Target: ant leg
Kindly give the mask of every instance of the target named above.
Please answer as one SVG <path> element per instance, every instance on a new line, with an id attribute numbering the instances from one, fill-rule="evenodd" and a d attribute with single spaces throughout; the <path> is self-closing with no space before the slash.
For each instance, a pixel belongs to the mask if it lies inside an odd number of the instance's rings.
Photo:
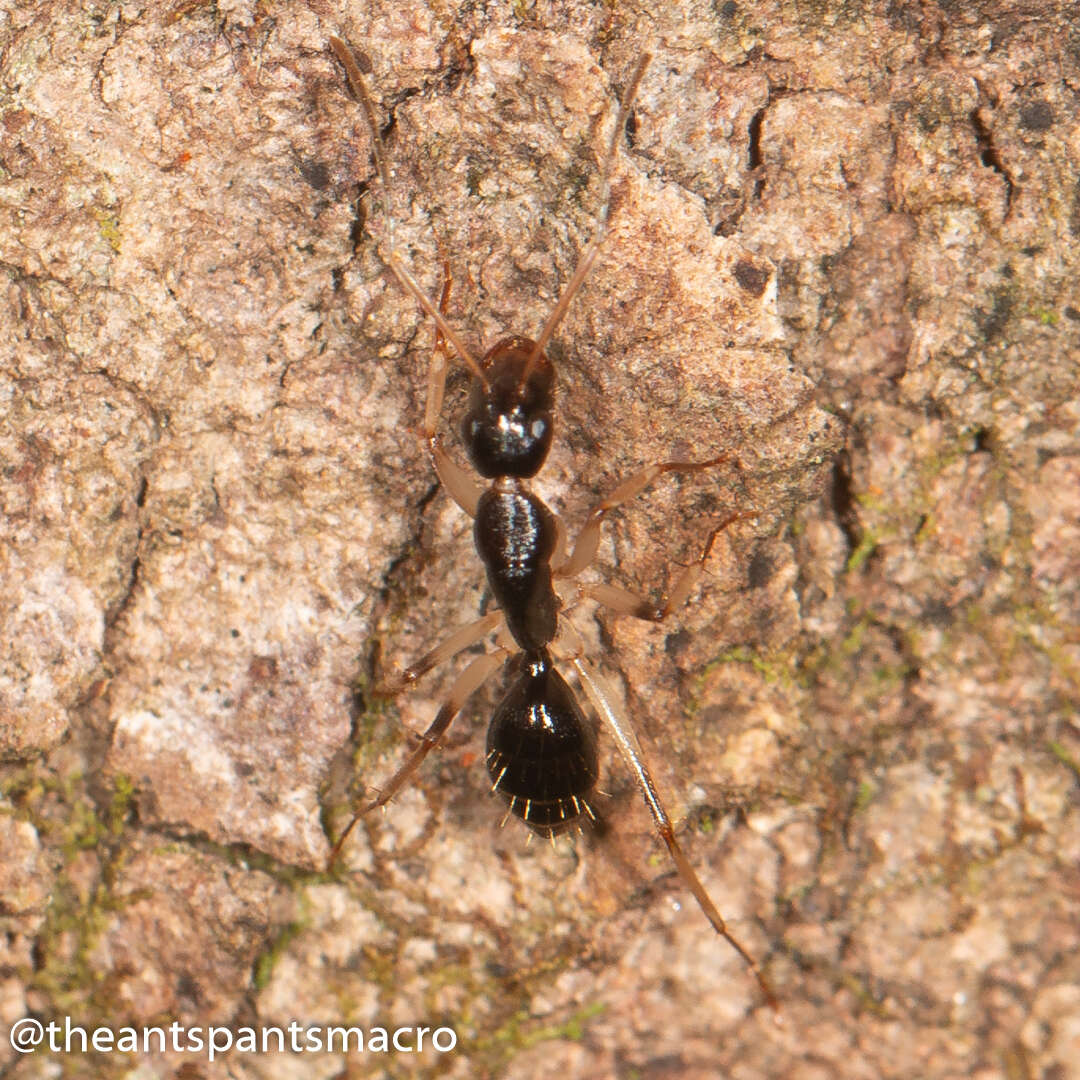
<path id="1" fill-rule="evenodd" d="M 429 727 L 420 738 L 419 744 L 380 791 L 379 797 L 363 808 L 361 814 L 386 805 L 401 788 L 443 736 L 467 700 L 505 662 L 505 652 L 500 648 L 493 652 L 477 657 L 464 670 L 453 685 L 449 695 Z"/>
<path id="2" fill-rule="evenodd" d="M 436 324 L 433 348 L 429 365 L 427 395 L 425 407 L 424 436 L 429 440 L 435 435 L 444 400 L 447 365 L 445 338 L 440 328 Z M 452 272 L 448 261 L 443 258 L 443 287 L 439 304 L 439 312 L 445 316 L 453 284 Z"/>
<path id="3" fill-rule="evenodd" d="M 592 563 L 599 545 L 602 522 L 610 512 L 639 494 L 659 476 L 669 472 L 696 472 L 715 467 L 730 459 L 727 454 L 702 462 L 667 462 L 650 465 L 621 483 L 608 497 L 600 502 L 591 510 L 584 526 L 578 536 L 571 554 L 554 571 L 555 577 L 572 578 L 579 574 Z"/>
<path id="4" fill-rule="evenodd" d="M 386 805 L 416 771 L 429 753 L 439 742 L 468 699 L 505 662 L 506 652 L 502 648 L 476 658 L 467 666 L 452 686 L 449 696 L 440 708 L 430 726 L 420 737 L 420 742 L 381 790 L 379 796 L 356 812 L 334 845 L 327 866 L 332 867 L 354 827 L 362 816 L 374 809 Z"/>
<path id="5" fill-rule="evenodd" d="M 427 397 L 425 409 L 424 434 L 435 470 L 444 488 L 469 516 L 475 518 L 478 503 L 483 491 L 468 471 L 454 462 L 442 448 L 440 438 L 436 431 L 444 400 L 447 368 L 447 358 L 443 330 L 436 324 L 434 345 L 429 366 Z M 443 260 L 444 282 L 438 310 L 444 315 L 449 299 L 453 281 L 448 261 Z"/>
<path id="6" fill-rule="evenodd" d="M 565 561 L 566 557 L 567 534 L 565 526 L 558 514 L 553 514 L 556 532 L 556 540 L 551 559 L 550 565 L 553 567 L 558 567 Z M 552 575 L 557 576 L 557 571 L 554 571 Z"/>
<path id="7" fill-rule="evenodd" d="M 379 685 L 376 690 L 380 695 L 391 696 L 408 686 L 432 669 L 451 659 L 465 649 L 479 641 L 498 625 L 502 617 L 501 611 L 496 610 L 467 625 L 456 630 L 417 661 L 403 669 L 397 676 Z"/>
<path id="8" fill-rule="evenodd" d="M 731 932 L 675 837 L 673 826 L 661 800 L 633 729 L 616 705 L 614 697 L 599 677 L 579 654 L 567 657 L 577 672 L 582 686 L 601 719 L 610 731 L 626 763 L 634 775 L 654 820 L 657 831 L 664 842 L 680 876 L 693 895 L 715 931 L 734 948 L 758 983 L 770 1007 L 779 1015 L 780 1008 L 774 990 L 752 955 Z"/>
<path id="9" fill-rule="evenodd" d="M 648 621 L 661 622 L 685 603 L 702 576 L 716 538 L 721 532 L 736 521 L 752 519 L 758 516 L 755 512 L 741 512 L 730 515 L 721 521 L 710 533 L 700 560 L 685 568 L 677 579 L 671 592 L 657 605 L 624 588 L 604 583 L 578 586 L 579 595 L 592 598 L 619 614 L 625 614 Z"/>
<path id="10" fill-rule="evenodd" d="M 475 481 L 470 473 L 452 460 L 442 448 L 439 436 L 433 433 L 427 440 L 433 464 L 440 481 L 445 489 L 464 512 L 471 518 L 475 518 L 479 500 L 483 490 Z"/>

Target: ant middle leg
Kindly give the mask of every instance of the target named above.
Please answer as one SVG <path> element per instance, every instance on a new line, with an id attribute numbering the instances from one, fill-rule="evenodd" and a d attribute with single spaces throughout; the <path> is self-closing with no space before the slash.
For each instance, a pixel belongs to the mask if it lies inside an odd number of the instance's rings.
<path id="1" fill-rule="evenodd" d="M 619 614 L 625 614 L 640 619 L 659 623 L 684 604 L 702 577 L 717 536 L 736 521 L 755 519 L 759 515 L 754 511 L 732 513 L 722 520 L 710 533 L 701 558 L 683 569 L 669 593 L 657 604 L 627 589 L 606 583 L 600 583 L 578 586 L 578 595 L 593 599 Z"/>
<path id="2" fill-rule="evenodd" d="M 695 472 L 713 468 L 729 460 L 728 454 L 701 462 L 662 462 L 648 466 L 621 483 L 611 494 L 592 509 L 569 556 L 556 563 L 555 578 L 574 578 L 591 564 L 598 549 L 603 521 L 609 513 L 638 495 L 660 475 L 670 472 Z M 661 622 L 686 601 L 703 574 L 717 536 L 733 523 L 758 517 L 756 511 L 745 511 L 731 514 L 720 522 L 710 533 L 701 558 L 683 570 L 669 593 L 657 605 L 624 588 L 607 584 L 578 586 L 578 596 L 594 599 L 620 614 L 626 614 L 649 621 Z"/>
<path id="3" fill-rule="evenodd" d="M 669 462 L 655 463 L 641 470 L 619 484 L 611 494 L 592 508 L 569 556 L 554 569 L 554 576 L 561 578 L 574 578 L 590 565 L 595 557 L 599 545 L 602 523 L 609 513 L 638 495 L 658 477 L 669 472 L 696 472 L 715 467 L 730 459 L 727 454 L 701 462 Z"/>
<path id="4" fill-rule="evenodd" d="M 396 676 L 379 684 L 376 691 L 382 696 L 393 696 L 431 670 L 451 659 L 468 647 L 477 643 L 498 626 L 502 616 L 501 611 L 495 610 L 456 630 L 418 660 L 401 670 Z"/>

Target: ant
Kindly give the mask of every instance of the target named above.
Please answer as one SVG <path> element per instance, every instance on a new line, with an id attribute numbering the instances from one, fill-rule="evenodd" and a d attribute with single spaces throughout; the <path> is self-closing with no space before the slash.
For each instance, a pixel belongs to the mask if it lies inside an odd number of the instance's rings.
<path id="1" fill-rule="evenodd" d="M 399 282 L 437 326 L 430 364 L 423 433 L 436 473 L 449 494 L 474 521 L 474 539 L 497 609 L 455 632 L 403 672 L 386 690 L 394 693 L 496 631 L 496 646 L 467 664 L 416 747 L 372 802 L 356 811 L 329 856 L 332 865 L 361 816 L 390 802 L 435 748 L 469 698 L 501 667 L 509 668 L 509 687 L 492 715 L 487 734 L 486 762 L 493 789 L 507 804 L 506 820 L 512 813 L 540 837 L 552 839 L 595 814 L 589 804 L 598 779 L 596 736 L 556 661 L 569 665 L 633 774 L 676 869 L 716 932 L 738 952 L 776 1013 L 779 1009 L 775 993 L 754 958 L 730 931 L 679 844 L 635 734 L 612 693 L 583 656 L 583 646 L 568 622 L 558 617 L 564 606 L 554 580 L 576 578 L 595 558 L 605 517 L 665 473 L 700 471 L 719 466 L 727 456 L 699 462 L 664 462 L 650 465 L 623 482 L 592 510 L 568 555 L 562 524 L 528 485 L 544 464 L 553 437 L 555 368 L 544 351 L 591 268 L 607 232 L 611 199 L 610 178 L 619 140 L 650 56 L 641 57 L 624 92 L 602 168 L 601 208 L 596 232 L 536 340 L 514 335 L 496 342 L 478 362 L 444 317 L 451 282 L 447 266 L 439 305 L 420 288 L 394 247 L 389 175 L 374 106 L 358 63 L 342 38 L 328 39 L 364 112 L 385 205 L 386 251 L 380 254 Z M 700 579 L 717 536 L 732 523 L 757 516 L 746 512 L 729 515 L 712 530 L 700 559 L 683 570 L 665 601 L 657 606 L 615 585 L 576 585 L 577 599 L 591 598 L 618 612 L 659 623 L 685 602 Z M 461 434 L 474 469 L 490 486 L 482 487 L 444 451 L 436 430 L 445 392 L 447 341 L 472 376 L 471 395 Z"/>

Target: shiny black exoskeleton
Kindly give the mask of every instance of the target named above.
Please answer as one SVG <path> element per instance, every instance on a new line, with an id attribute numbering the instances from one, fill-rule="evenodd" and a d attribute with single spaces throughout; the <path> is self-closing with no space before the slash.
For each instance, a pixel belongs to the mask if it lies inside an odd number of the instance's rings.
<path id="1" fill-rule="evenodd" d="M 598 769 L 595 734 L 581 710 L 570 687 L 555 668 L 546 649 L 533 653 L 520 653 L 514 660 L 512 685 L 496 709 L 488 730 L 486 762 L 495 789 L 508 801 L 510 809 L 536 833 L 548 839 L 571 827 L 583 813 L 591 813 L 587 801 L 597 783 Z"/>
<path id="2" fill-rule="evenodd" d="M 473 466 L 486 479 L 505 477 L 528 478 L 536 475 L 546 459 L 553 435 L 552 414 L 554 382 L 554 368 L 543 352 L 530 364 L 535 342 L 527 338 L 514 336 L 500 340 L 480 362 L 487 382 L 474 381 L 468 412 L 463 423 L 463 438 Z"/>
<path id="3" fill-rule="evenodd" d="M 556 527 L 551 513 L 539 498 L 513 481 L 498 481 L 480 497 L 474 524 L 474 540 L 477 551 L 486 568 L 489 584 L 511 634 L 524 651 L 540 650 L 552 641 L 557 629 L 558 601 L 553 589 L 550 563 L 556 544 Z"/>
<path id="4" fill-rule="evenodd" d="M 536 474 L 543 465 L 551 444 L 554 371 L 549 359 L 528 338 L 512 337 L 501 340 L 483 358 L 484 381 L 475 379 L 463 431 L 467 452 L 478 472 L 495 483 L 479 498 L 474 523 L 474 543 L 487 571 L 488 581 L 512 636 L 523 651 L 533 654 L 551 643 L 557 630 L 558 600 L 553 589 L 550 564 L 558 541 L 554 517 L 539 497 L 528 490 L 523 480 Z"/>
<path id="5" fill-rule="evenodd" d="M 498 342 L 483 359 L 484 382 L 475 379 L 463 433 L 468 454 L 478 472 L 494 482 L 479 498 L 474 525 L 474 543 L 484 564 L 490 586 L 509 631 L 522 652 L 513 660 L 511 683 L 492 720 L 488 734 L 487 763 L 494 789 L 506 800 L 511 811 L 542 837 L 554 836 L 591 811 L 588 805 L 597 777 L 595 735 L 564 679 L 555 669 L 547 648 L 557 633 L 559 601 L 553 587 L 551 563 L 558 542 L 554 515 L 524 483 L 543 466 L 551 443 L 555 372 L 548 358 L 528 338 L 514 337 Z"/>

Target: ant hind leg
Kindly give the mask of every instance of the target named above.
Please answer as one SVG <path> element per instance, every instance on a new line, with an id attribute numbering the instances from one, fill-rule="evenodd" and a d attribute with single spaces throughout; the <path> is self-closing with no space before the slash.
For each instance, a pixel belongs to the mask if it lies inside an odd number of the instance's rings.
<path id="1" fill-rule="evenodd" d="M 774 990 L 751 953 L 731 932 L 676 838 L 671 821 L 657 791 L 653 778 L 633 729 L 600 677 L 579 654 L 566 656 L 575 670 L 588 698 L 613 737 L 625 762 L 633 774 L 653 818 L 657 832 L 663 841 L 682 880 L 717 933 L 726 940 L 739 955 L 757 982 L 771 1008 L 779 1015 L 780 1007 Z"/>
<path id="2" fill-rule="evenodd" d="M 432 750 L 440 741 L 468 699 L 496 671 L 501 668 L 507 655 L 505 649 L 497 648 L 493 652 L 477 657 L 467 666 L 454 683 L 447 699 L 438 711 L 430 726 L 420 737 L 419 743 L 381 790 L 377 798 L 359 809 L 354 815 L 335 843 L 328 861 L 328 868 L 333 866 L 350 834 L 361 817 L 372 810 L 386 805 L 409 780 Z"/>

